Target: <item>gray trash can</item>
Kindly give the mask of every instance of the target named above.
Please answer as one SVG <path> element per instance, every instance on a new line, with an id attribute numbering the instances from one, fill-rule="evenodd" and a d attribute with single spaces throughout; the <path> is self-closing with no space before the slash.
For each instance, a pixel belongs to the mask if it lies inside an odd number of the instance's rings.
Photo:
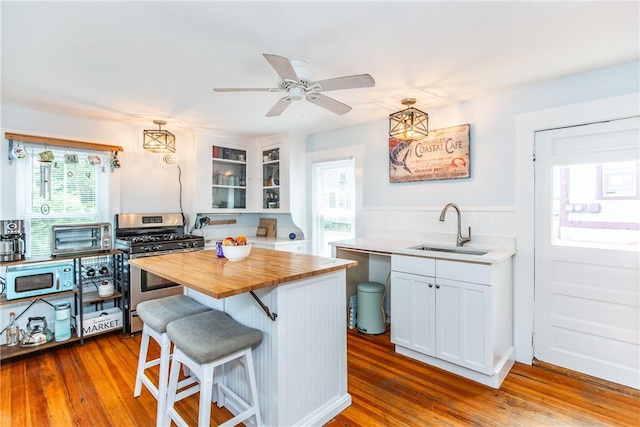
<path id="1" fill-rule="evenodd" d="M 357 303 L 358 307 L 357 314 L 357 328 L 359 332 L 367 334 L 381 334 L 387 331 L 384 320 L 384 315 L 382 305 L 385 289 L 383 284 L 376 282 L 365 282 L 357 285 Z"/>

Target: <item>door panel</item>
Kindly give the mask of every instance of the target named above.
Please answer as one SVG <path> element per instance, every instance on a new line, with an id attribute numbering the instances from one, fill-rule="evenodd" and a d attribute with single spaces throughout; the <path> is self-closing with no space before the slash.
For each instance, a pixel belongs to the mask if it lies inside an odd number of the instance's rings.
<path id="1" fill-rule="evenodd" d="M 543 361 L 640 389 L 640 276 L 639 272 L 640 222 L 640 164 L 637 159 L 640 146 L 638 118 L 540 132 L 536 133 L 535 198 L 536 203 L 535 278 L 535 338 L 534 357 Z"/>

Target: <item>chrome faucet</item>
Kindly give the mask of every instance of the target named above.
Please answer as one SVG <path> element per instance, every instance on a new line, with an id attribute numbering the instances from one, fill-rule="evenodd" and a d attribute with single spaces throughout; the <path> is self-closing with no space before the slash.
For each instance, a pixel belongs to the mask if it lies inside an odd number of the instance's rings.
<path id="1" fill-rule="evenodd" d="M 457 239 L 456 246 L 462 246 L 471 240 L 471 227 L 468 228 L 468 237 L 463 237 L 461 233 L 461 214 L 459 208 L 453 203 L 447 203 L 442 210 L 438 221 L 444 222 L 447 209 L 451 207 L 455 209 L 457 213 Z"/>

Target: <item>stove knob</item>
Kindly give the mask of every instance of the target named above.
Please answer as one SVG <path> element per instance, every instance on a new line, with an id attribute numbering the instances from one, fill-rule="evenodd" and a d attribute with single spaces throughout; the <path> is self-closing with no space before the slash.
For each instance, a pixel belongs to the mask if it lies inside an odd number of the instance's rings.
<path id="1" fill-rule="evenodd" d="M 148 252 L 150 251 L 150 247 L 146 246 L 145 246 L 141 248 L 144 250 L 142 251 Z"/>

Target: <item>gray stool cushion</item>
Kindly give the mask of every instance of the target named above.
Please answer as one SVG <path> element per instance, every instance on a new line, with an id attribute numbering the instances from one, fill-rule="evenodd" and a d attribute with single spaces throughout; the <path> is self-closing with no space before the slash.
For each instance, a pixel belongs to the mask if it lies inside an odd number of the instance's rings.
<path id="1" fill-rule="evenodd" d="M 197 302 L 185 295 L 175 295 L 142 302 L 137 305 L 137 312 L 142 321 L 155 330 L 161 333 L 165 332 L 168 324 L 172 321 L 211 310 L 212 309 Z"/>
<path id="2" fill-rule="evenodd" d="M 207 363 L 248 347 L 256 345 L 262 341 L 263 335 L 261 331 L 241 324 L 224 312 L 216 310 L 212 310 L 207 312 L 173 321 L 167 327 L 167 334 L 176 347 L 193 359 L 201 363 Z"/>

